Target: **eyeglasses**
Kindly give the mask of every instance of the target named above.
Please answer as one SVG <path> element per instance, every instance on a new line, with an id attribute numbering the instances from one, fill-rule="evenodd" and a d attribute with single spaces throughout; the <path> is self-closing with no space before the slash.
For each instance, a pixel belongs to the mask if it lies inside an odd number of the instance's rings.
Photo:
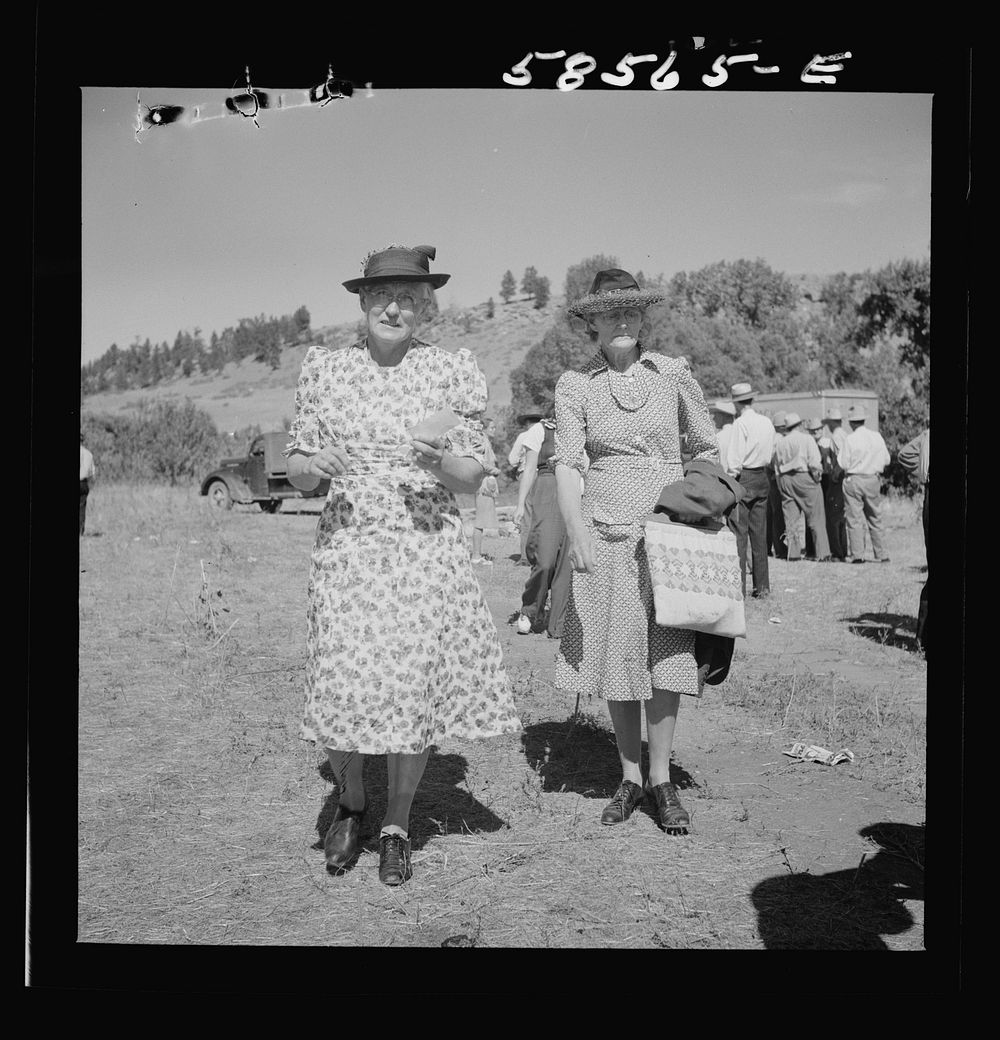
<path id="1" fill-rule="evenodd" d="M 595 313 L 592 318 L 595 323 L 607 325 L 610 324 L 618 324 L 624 321 L 629 324 L 635 323 L 643 318 L 643 311 L 637 308 L 618 308 L 616 309 Z"/>
<path id="2" fill-rule="evenodd" d="M 364 291 L 366 298 L 372 303 L 381 308 L 387 308 L 391 302 L 395 301 L 401 310 L 415 311 L 420 299 L 409 291 L 395 293 L 383 288 L 373 288 Z"/>

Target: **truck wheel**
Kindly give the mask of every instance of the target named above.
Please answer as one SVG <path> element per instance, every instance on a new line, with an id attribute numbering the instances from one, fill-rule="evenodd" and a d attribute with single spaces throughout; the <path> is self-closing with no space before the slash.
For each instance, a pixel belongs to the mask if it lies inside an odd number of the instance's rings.
<path id="1" fill-rule="evenodd" d="M 215 510 L 221 511 L 230 510 L 233 505 L 232 497 L 228 488 L 224 481 L 216 480 L 211 483 L 207 491 L 207 496 L 211 507 Z"/>
<path id="2" fill-rule="evenodd" d="M 276 500 L 264 500 L 259 502 L 260 507 L 265 513 L 274 514 L 281 508 L 281 499 Z"/>

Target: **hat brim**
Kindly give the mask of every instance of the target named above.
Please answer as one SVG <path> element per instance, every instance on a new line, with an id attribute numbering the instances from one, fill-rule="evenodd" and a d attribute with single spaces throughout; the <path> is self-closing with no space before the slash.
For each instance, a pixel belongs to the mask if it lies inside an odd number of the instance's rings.
<path id="1" fill-rule="evenodd" d="M 349 292 L 357 293 L 365 286 L 388 283 L 413 283 L 424 282 L 430 284 L 435 290 L 447 283 L 451 276 L 445 273 L 429 273 L 420 275 L 402 274 L 390 274 L 372 277 L 362 277 L 349 280 L 341 283 Z"/>
<path id="2" fill-rule="evenodd" d="M 545 413 L 537 412 L 522 413 L 516 417 L 517 422 L 521 423 L 526 422 L 537 422 L 547 417 Z"/>
<path id="3" fill-rule="evenodd" d="M 756 396 L 756 392 L 751 392 L 739 395 L 732 396 L 730 400 L 735 403 L 751 400 Z"/>
<path id="4" fill-rule="evenodd" d="M 638 307 L 645 308 L 661 302 L 665 299 L 665 294 L 655 289 L 625 289 L 599 293 L 590 293 L 578 299 L 566 309 L 570 314 L 583 318 L 595 314 L 626 307 Z"/>

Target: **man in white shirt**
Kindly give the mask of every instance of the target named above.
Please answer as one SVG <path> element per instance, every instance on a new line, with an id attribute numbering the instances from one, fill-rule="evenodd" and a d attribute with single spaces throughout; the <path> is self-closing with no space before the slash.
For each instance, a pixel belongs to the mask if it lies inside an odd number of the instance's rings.
<path id="1" fill-rule="evenodd" d="M 732 434 L 733 421 L 736 413 L 735 407 L 730 401 L 715 401 L 709 408 L 716 428 L 720 462 L 724 469 L 727 462 L 728 445 Z"/>
<path id="2" fill-rule="evenodd" d="M 79 531 L 80 536 L 84 535 L 86 508 L 90 479 L 97 473 L 92 453 L 84 445 L 84 436 L 81 431 L 80 438 L 80 498 Z"/>
<path id="3" fill-rule="evenodd" d="M 544 428 L 540 421 L 545 417 L 539 412 L 523 413 L 517 417 L 519 424 L 527 424 L 520 434 L 516 437 L 508 456 L 508 462 L 512 467 L 516 467 L 519 483 L 525 467 L 526 453 L 531 450 L 537 453 L 541 450 L 544 434 Z M 520 557 L 516 563 L 520 566 L 530 566 L 525 550 L 532 522 L 530 497 L 524 502 L 524 513 L 520 528 Z"/>
<path id="4" fill-rule="evenodd" d="M 769 594 L 767 539 L 767 508 L 770 486 L 767 470 L 773 458 L 775 433 L 772 421 L 752 408 L 755 393 L 749 383 L 736 383 L 731 388 L 731 399 L 737 412 L 728 446 L 725 469 L 736 478 L 744 489 L 745 496 L 735 509 L 736 517 L 734 527 L 740 559 L 743 589 L 745 596 L 748 544 L 752 565 L 753 597 L 761 597 Z"/>
<path id="5" fill-rule="evenodd" d="M 786 435 L 780 439 L 775 449 L 774 466 L 781 497 L 788 544 L 788 562 L 795 562 L 801 558 L 802 548 L 797 528 L 802 514 L 813 538 L 816 558 L 823 563 L 831 559 L 821 489 L 822 466 L 819 449 L 815 440 L 801 429 L 802 419 L 796 412 L 789 412 L 786 418 Z"/>
<path id="6" fill-rule="evenodd" d="M 842 426 L 842 411 L 838 408 L 834 406 L 826 415 L 824 421 L 829 431 L 829 434 L 839 453 L 846 440 L 847 435 Z"/>
<path id="7" fill-rule="evenodd" d="M 866 412 L 862 406 L 849 408 L 848 420 L 852 428 L 838 454 L 838 463 L 844 472 L 843 488 L 847 518 L 849 550 L 854 564 L 864 563 L 865 531 L 867 526 L 876 562 L 889 562 L 884 549 L 880 511 L 881 501 L 881 484 L 880 475 L 890 461 L 888 450 L 881 435 L 865 426 Z"/>

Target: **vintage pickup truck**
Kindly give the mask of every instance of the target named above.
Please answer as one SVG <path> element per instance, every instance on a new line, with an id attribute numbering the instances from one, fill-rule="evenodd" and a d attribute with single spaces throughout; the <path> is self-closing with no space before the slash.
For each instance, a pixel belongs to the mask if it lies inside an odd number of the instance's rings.
<path id="1" fill-rule="evenodd" d="M 202 480 L 200 494 L 207 497 L 212 507 L 221 510 L 231 509 L 234 503 L 258 503 L 263 511 L 273 513 L 279 509 L 283 500 L 293 498 L 310 498 L 325 497 L 329 488 L 329 480 L 322 481 L 313 492 L 302 492 L 292 486 L 287 477 L 286 459 L 281 454 L 289 442 L 288 432 L 272 432 L 259 435 L 252 440 L 245 457 L 223 459 L 218 467 Z"/>

